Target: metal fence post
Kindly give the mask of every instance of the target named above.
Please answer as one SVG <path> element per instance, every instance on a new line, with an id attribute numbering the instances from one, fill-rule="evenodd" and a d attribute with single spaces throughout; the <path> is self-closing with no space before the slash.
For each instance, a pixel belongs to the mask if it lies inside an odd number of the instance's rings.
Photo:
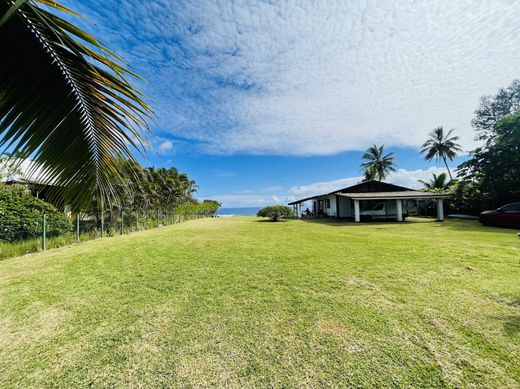
<path id="1" fill-rule="evenodd" d="M 45 251 L 46 249 L 46 214 L 43 214 L 43 222 L 42 227 L 43 225 L 42 232 L 42 250 Z"/>
<path id="2" fill-rule="evenodd" d="M 104 235 L 104 213 L 102 209 L 101 211 L 101 237 L 105 236 Z"/>
<path id="3" fill-rule="evenodd" d="M 121 235 L 123 235 L 124 229 L 124 212 L 122 209 L 121 214 Z"/>
<path id="4" fill-rule="evenodd" d="M 76 223 L 76 240 L 79 244 L 80 240 L 80 212 L 77 212 Z"/>
<path id="5" fill-rule="evenodd" d="M 158 207 L 157 212 L 157 227 L 159 227 L 159 212 L 160 212 Z"/>

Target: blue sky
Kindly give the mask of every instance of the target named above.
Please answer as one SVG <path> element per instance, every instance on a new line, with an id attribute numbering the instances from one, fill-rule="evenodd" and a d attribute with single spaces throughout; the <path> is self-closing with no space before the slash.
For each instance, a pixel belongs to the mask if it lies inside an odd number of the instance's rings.
<path id="1" fill-rule="evenodd" d="M 417 187 L 417 179 L 424 179 L 443 168 L 423 161 L 418 151 L 428 132 L 438 125 L 455 129 L 465 151 L 475 147 L 470 122 L 481 95 L 491 94 L 520 76 L 520 3 L 513 1 L 404 1 L 240 1 L 94 0 L 76 1 L 68 0 L 64 3 L 88 18 L 81 24 L 125 59 L 148 83 L 137 82 L 156 114 L 149 158 L 142 163 L 160 166 L 176 166 L 199 182 L 199 197 L 219 199 L 226 206 L 256 206 L 289 200 L 355 183 L 360 177 L 359 164 L 362 151 L 372 144 L 385 144 L 387 149 L 394 152 L 399 169 L 388 181 Z"/>

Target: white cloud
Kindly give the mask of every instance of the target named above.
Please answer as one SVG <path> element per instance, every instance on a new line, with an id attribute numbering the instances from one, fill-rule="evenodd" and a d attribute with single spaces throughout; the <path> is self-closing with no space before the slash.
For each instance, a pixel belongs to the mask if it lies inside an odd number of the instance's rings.
<path id="1" fill-rule="evenodd" d="M 100 12 L 90 17 L 98 22 L 98 28 L 139 73 L 152 83 L 143 86 L 157 111 L 159 128 L 181 138 L 195 140 L 204 151 L 215 153 L 256 153 L 293 155 L 332 154 L 344 151 L 365 149 L 371 143 L 384 143 L 388 146 L 419 146 L 430 130 L 439 125 L 456 129 L 466 150 L 474 146 L 470 122 L 481 95 L 493 93 L 519 76 L 520 50 L 520 2 L 459 0 L 455 1 L 324 1 L 270 2 L 229 0 L 224 2 L 204 1 L 199 2 L 162 0 L 146 1 L 129 0 L 113 8 L 109 6 L 92 7 L 88 12 Z"/>
<path id="2" fill-rule="evenodd" d="M 162 142 L 161 142 L 157 148 L 158 153 L 163 154 L 165 154 L 172 150 L 173 147 L 173 143 L 171 141 L 167 140 L 166 140 Z"/>

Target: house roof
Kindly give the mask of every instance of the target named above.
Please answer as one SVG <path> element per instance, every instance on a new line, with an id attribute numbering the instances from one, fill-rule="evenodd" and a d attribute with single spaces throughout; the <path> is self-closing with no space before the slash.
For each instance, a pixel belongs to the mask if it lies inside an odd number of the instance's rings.
<path id="1" fill-rule="evenodd" d="M 337 195 L 342 196 L 356 200 L 374 200 L 383 199 L 387 200 L 396 199 L 420 199 L 441 198 L 445 198 L 450 196 L 440 193 L 436 193 L 410 190 L 412 191 L 379 192 L 359 193 L 336 193 Z"/>
<path id="2" fill-rule="evenodd" d="M 292 205 L 304 202 L 311 199 L 332 195 L 339 195 L 350 198 L 362 200 L 379 199 L 394 199 L 433 198 L 444 198 L 448 195 L 435 193 L 419 191 L 404 187 L 384 182 L 371 180 L 362 182 L 355 185 L 324 194 L 312 196 L 294 201 L 288 204 Z"/>
<path id="3" fill-rule="evenodd" d="M 14 184 L 18 183 L 23 184 L 29 184 L 47 186 L 51 186 L 55 183 L 50 179 L 41 165 L 31 159 L 14 158 L 2 163 L 0 161 L 0 172 L 1 182 L 9 184 Z M 10 169 L 10 166 L 15 167 L 14 173 L 9 173 Z"/>

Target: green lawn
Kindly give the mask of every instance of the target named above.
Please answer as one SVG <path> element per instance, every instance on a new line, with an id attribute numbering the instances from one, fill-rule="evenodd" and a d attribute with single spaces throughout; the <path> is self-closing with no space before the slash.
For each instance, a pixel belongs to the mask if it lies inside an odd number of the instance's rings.
<path id="1" fill-rule="evenodd" d="M 99 387 L 208 387 L 455 387 L 518 388 L 520 384 L 520 242 L 515 231 L 482 227 L 474 222 L 444 222 L 418 221 L 364 224 L 300 221 L 277 223 L 258 222 L 254 217 L 199 220 L 119 237 L 102 239 L 0 262 L 0 387 L 94 386 Z"/>

